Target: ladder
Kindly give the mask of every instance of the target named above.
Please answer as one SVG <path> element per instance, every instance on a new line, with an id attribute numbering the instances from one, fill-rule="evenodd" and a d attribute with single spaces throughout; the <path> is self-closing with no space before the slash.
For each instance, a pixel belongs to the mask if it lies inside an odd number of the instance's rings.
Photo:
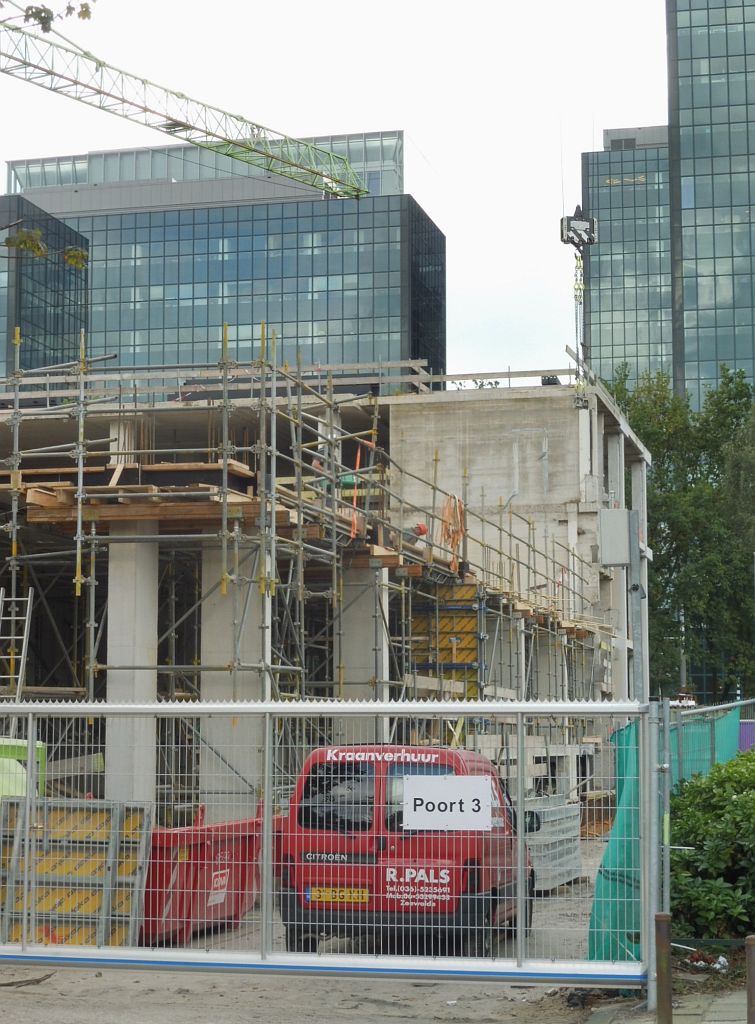
<path id="1" fill-rule="evenodd" d="M 34 592 L 32 587 L 28 589 L 26 596 L 12 598 L 6 595 L 5 588 L 0 588 L 0 695 L 19 697 L 23 689 L 26 669 L 29 635 Z"/>

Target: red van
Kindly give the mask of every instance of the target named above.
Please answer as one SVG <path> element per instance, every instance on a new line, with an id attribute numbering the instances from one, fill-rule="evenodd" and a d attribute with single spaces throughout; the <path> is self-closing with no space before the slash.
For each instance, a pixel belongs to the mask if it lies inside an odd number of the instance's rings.
<path id="1" fill-rule="evenodd" d="M 446 747 L 365 745 L 317 748 L 309 755 L 298 778 L 287 815 L 278 821 L 275 848 L 280 913 L 285 926 L 287 951 L 316 951 L 320 940 L 336 936 L 377 941 L 381 947 L 406 948 L 432 947 L 469 956 L 486 956 L 494 935 L 514 932 L 517 912 L 516 828 L 514 810 L 490 760 L 474 752 Z M 458 829 L 452 823 L 460 804 L 465 813 L 486 804 L 487 816 L 481 829 Z M 530 928 L 535 881 L 528 854 L 526 858 L 526 931 Z M 410 827 L 427 810 L 443 812 L 435 827 Z M 404 824 L 405 790 L 408 795 L 409 828 Z M 466 800 L 456 798 L 461 791 L 478 795 Z M 437 795 L 430 799 L 412 795 L 426 792 Z M 533 817 L 531 831 L 540 826 Z"/>

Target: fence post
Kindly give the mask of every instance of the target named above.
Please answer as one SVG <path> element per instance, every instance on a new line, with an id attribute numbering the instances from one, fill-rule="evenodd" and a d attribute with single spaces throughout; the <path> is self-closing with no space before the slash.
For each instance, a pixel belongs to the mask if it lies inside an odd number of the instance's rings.
<path id="1" fill-rule="evenodd" d="M 712 769 L 716 763 L 716 716 L 712 715 L 710 719 L 710 769 Z"/>
<path id="2" fill-rule="evenodd" d="M 36 727 L 34 713 L 29 713 L 27 717 L 27 731 L 26 787 L 23 819 L 24 823 L 23 838 L 24 859 L 23 874 L 23 908 L 21 942 L 21 949 L 26 951 L 29 941 L 35 942 L 35 935 L 29 936 L 30 918 L 37 919 L 33 911 L 33 903 L 31 899 L 32 867 L 34 863 L 33 836 L 33 820 L 35 812 L 36 780 Z"/>
<path id="3" fill-rule="evenodd" d="M 526 866 L 525 829 L 526 814 L 525 807 L 526 780 L 525 775 L 525 759 L 526 755 L 524 717 L 522 713 L 516 715 L 517 737 L 517 777 L 516 810 L 518 827 L 516 840 L 517 844 L 517 913 L 516 950 L 517 966 L 521 967 L 524 959 L 525 947 L 527 885 Z"/>
<path id="4" fill-rule="evenodd" d="M 682 717 L 681 709 L 677 709 L 675 716 L 677 743 L 677 781 L 681 781 L 685 777 L 684 768 L 684 721 Z"/>
<path id="5" fill-rule="evenodd" d="M 648 709 L 644 756 L 638 759 L 638 764 L 645 766 L 646 778 L 644 789 L 647 798 L 642 802 L 642 812 L 644 816 L 640 826 L 647 853 L 645 860 L 645 879 L 641 892 L 645 894 L 646 904 L 642 917 L 644 934 L 647 938 L 647 948 L 642 951 L 648 969 L 647 1003 L 649 1011 L 655 1010 L 657 997 L 655 916 L 658 908 L 658 892 L 660 880 L 659 781 L 658 760 L 659 720 L 660 709 L 657 702 L 651 702 Z"/>
<path id="6" fill-rule="evenodd" d="M 671 916 L 666 913 L 657 913 L 655 917 L 656 966 L 657 990 L 657 1003 L 656 1016 L 657 1024 L 673 1024 L 672 990 L 671 949 Z"/>
<path id="7" fill-rule="evenodd" d="M 261 859 L 261 938 L 260 951 L 262 959 L 266 959 L 272 949 L 273 891 L 274 880 L 273 873 L 273 816 L 274 812 L 273 769 L 273 718 L 267 711 L 264 715 L 264 761 L 262 830 L 260 855 Z"/>
<path id="8" fill-rule="evenodd" d="M 660 770 L 662 774 L 662 832 L 661 836 L 662 850 L 662 892 L 661 908 L 664 913 L 670 913 L 670 868 L 671 834 L 670 806 L 672 785 L 670 723 L 670 701 L 666 697 L 662 702 L 661 710 L 662 744 Z"/>
<path id="9" fill-rule="evenodd" d="M 755 1024 L 755 935 L 749 935 L 746 939 L 746 967 L 747 989 L 747 1024 Z"/>

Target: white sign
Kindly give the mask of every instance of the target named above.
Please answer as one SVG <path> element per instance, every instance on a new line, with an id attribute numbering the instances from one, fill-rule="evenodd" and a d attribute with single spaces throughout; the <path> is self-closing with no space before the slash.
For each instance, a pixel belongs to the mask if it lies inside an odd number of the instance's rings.
<path id="1" fill-rule="evenodd" d="M 207 907 L 215 906 L 223 904 L 226 900 L 228 887 L 230 876 L 230 868 L 212 872 L 211 885 L 211 890 L 207 900 Z"/>
<path id="2" fill-rule="evenodd" d="M 448 776 L 408 775 L 403 778 L 403 828 L 409 830 L 439 830 L 490 831 L 492 826 L 491 813 L 491 780 L 485 776 Z"/>

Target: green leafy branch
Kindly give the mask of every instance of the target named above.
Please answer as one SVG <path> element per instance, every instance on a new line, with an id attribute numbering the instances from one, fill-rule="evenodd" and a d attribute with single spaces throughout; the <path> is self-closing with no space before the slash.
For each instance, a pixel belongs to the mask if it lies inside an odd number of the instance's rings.
<path id="1" fill-rule="evenodd" d="M 37 228 L 19 228 L 15 233 L 7 236 L 3 243 L 8 248 L 27 253 L 38 258 L 46 258 L 56 253 L 50 253 L 47 243 L 44 240 L 41 229 Z M 82 270 L 86 268 L 88 261 L 88 254 L 86 250 L 77 246 L 67 246 L 59 252 L 64 262 L 77 270 Z"/>

